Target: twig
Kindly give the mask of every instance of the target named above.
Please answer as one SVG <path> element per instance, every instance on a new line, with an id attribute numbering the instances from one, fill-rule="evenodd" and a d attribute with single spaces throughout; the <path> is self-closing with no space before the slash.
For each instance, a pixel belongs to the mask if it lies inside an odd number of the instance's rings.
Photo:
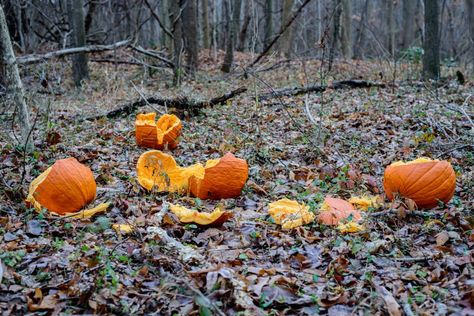
<path id="1" fill-rule="evenodd" d="M 45 60 L 83 52 L 89 53 L 92 52 L 100 52 L 110 50 L 114 50 L 120 47 L 126 46 L 131 40 L 125 40 L 109 45 L 92 45 L 83 47 L 69 48 L 47 53 L 42 55 L 34 54 L 23 56 L 16 58 L 17 64 L 29 64 L 41 62 Z"/>
<path id="2" fill-rule="evenodd" d="M 143 54 L 157 59 L 163 62 L 167 65 L 172 68 L 175 68 L 175 64 L 173 62 L 166 58 L 157 54 L 157 53 L 146 50 L 139 46 L 135 46 L 131 45 L 129 46 L 135 51 Z"/>
<path id="3" fill-rule="evenodd" d="M 144 95 L 141 93 L 133 82 L 134 81 L 130 81 L 134 89 L 145 102 L 145 103 L 155 111 L 161 114 L 163 114 L 165 113 L 161 111 L 149 103 Z"/>

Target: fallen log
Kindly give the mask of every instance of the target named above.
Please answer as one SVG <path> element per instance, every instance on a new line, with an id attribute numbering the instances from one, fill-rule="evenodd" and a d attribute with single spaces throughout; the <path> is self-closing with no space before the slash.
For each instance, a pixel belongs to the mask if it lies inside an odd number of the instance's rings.
<path id="1" fill-rule="evenodd" d="M 319 85 L 315 85 L 303 87 L 286 88 L 275 90 L 269 93 L 264 93 L 259 95 L 259 100 L 266 100 L 277 97 L 290 96 L 296 96 L 308 93 L 317 92 L 322 92 L 328 89 L 338 90 L 342 89 L 346 89 L 367 88 L 374 87 L 385 88 L 386 84 L 382 83 L 374 82 L 359 80 L 344 80 L 340 81 L 335 81 L 331 86 Z"/>
<path id="2" fill-rule="evenodd" d="M 140 107 L 150 104 L 155 104 L 175 109 L 179 112 L 186 112 L 190 115 L 197 115 L 201 109 L 215 106 L 216 105 L 221 104 L 234 97 L 247 91 L 246 87 L 241 87 L 225 94 L 206 101 L 202 101 L 190 100 L 185 97 L 179 97 L 171 99 L 167 98 L 151 97 L 140 98 L 139 100 L 127 103 L 119 107 L 104 114 L 86 118 L 86 120 L 93 120 L 105 117 L 110 118 L 114 118 L 123 115 L 128 115 L 136 111 Z"/>
<path id="3" fill-rule="evenodd" d="M 128 45 L 130 42 L 130 40 L 126 40 L 118 42 L 108 45 L 93 45 L 82 47 L 69 48 L 51 52 L 44 54 L 34 54 L 17 57 L 16 60 L 18 64 L 29 64 L 41 62 L 48 59 L 65 56 L 82 52 L 90 53 L 93 52 L 101 52 L 116 49 Z"/>

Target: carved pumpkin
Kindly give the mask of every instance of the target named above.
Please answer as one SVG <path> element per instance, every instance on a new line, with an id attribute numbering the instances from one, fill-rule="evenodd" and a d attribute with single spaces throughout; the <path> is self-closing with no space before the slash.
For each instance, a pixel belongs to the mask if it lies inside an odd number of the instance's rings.
<path id="1" fill-rule="evenodd" d="M 218 199 L 233 198 L 239 196 L 244 185 L 248 177 L 248 166 L 245 160 L 237 158 L 231 153 L 227 153 L 223 158 L 207 161 L 203 174 L 196 174 L 190 177 L 189 182 L 189 189 L 192 196 L 198 197 L 201 199 Z"/>
<path id="2" fill-rule="evenodd" d="M 319 222 L 326 225 L 338 225 L 342 221 L 351 217 L 353 221 L 357 221 L 361 219 L 361 215 L 359 211 L 355 209 L 353 205 L 346 201 L 341 199 L 337 198 L 326 197 L 321 207 L 318 217 Z"/>
<path id="3" fill-rule="evenodd" d="M 391 201 L 397 195 L 413 200 L 419 208 L 432 208 L 437 206 L 439 201 L 446 203 L 450 201 L 454 194 L 456 182 L 455 173 L 450 163 L 446 161 L 433 160 L 426 158 L 420 158 L 410 162 L 405 162 L 401 161 L 393 163 L 385 169 L 383 185 L 387 196 Z"/>
<path id="4" fill-rule="evenodd" d="M 186 168 L 179 166 L 171 155 L 169 155 L 157 150 L 152 150 L 144 153 L 139 157 L 137 164 L 137 173 L 138 181 L 142 186 L 148 190 L 152 190 L 153 187 L 158 191 L 176 192 L 181 193 L 186 193 L 188 189 L 188 180 L 193 175 L 204 175 L 204 167 L 199 163 Z"/>
<path id="5" fill-rule="evenodd" d="M 138 114 L 135 123 L 136 135 L 136 139 L 138 146 L 156 149 L 163 149 L 167 145 L 169 149 L 173 149 L 177 147 L 179 137 L 181 133 L 182 125 L 180 119 L 174 115 L 165 114 L 161 116 L 157 122 L 155 122 L 156 113 L 149 113 L 145 114 Z"/>
<path id="6" fill-rule="evenodd" d="M 92 201 L 96 195 L 96 183 L 92 171 L 86 166 L 80 163 L 74 158 L 68 158 L 57 160 L 53 165 L 31 182 L 29 189 L 29 193 L 26 201 L 34 206 L 39 211 L 43 207 L 56 214 L 63 215 L 76 212 L 80 210 Z"/>
<path id="7" fill-rule="evenodd" d="M 179 205 L 170 204 L 170 211 L 177 216 L 181 223 L 195 223 L 202 226 L 219 226 L 232 217 L 232 214 L 233 213 L 221 210 L 218 206 L 212 213 L 200 212 L 196 210 L 192 210 Z"/>
<path id="8" fill-rule="evenodd" d="M 305 204 L 300 204 L 296 201 L 290 200 L 285 198 L 274 202 L 270 203 L 268 212 L 275 222 L 277 224 L 281 224 L 283 229 L 290 229 L 304 225 L 310 223 L 314 221 L 315 217 L 314 213 L 309 211 L 309 207 L 304 205 Z"/>

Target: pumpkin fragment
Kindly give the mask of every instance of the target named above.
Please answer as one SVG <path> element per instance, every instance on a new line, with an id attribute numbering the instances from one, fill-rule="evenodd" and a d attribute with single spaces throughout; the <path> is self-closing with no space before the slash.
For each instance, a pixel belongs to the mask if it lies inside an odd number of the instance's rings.
<path id="1" fill-rule="evenodd" d="M 64 215 L 77 212 L 92 201 L 96 195 L 96 183 L 92 171 L 86 166 L 82 164 L 74 158 L 69 158 L 57 160 L 54 164 L 32 181 L 29 188 L 29 193 L 26 200 L 27 203 L 33 205 L 39 212 L 43 207 L 54 213 L 60 215 Z"/>
<path id="2" fill-rule="evenodd" d="M 183 193 L 187 192 L 189 178 L 193 175 L 200 175 L 204 173 L 204 167 L 199 163 L 185 168 L 178 165 L 172 156 L 157 150 L 152 150 L 144 153 L 139 157 L 137 164 L 137 175 L 139 184 L 148 190 L 151 190 L 155 187 L 158 191 L 162 191 Z"/>
<path id="3" fill-rule="evenodd" d="M 170 204 L 170 211 L 177 216 L 181 223 L 195 223 L 202 226 L 219 226 L 233 216 L 231 212 L 224 211 L 218 206 L 212 213 L 200 212 L 196 210 L 192 210 L 182 206 L 178 205 Z"/>
<path id="4" fill-rule="evenodd" d="M 228 152 L 222 158 L 214 160 L 210 160 L 207 162 L 203 173 L 193 175 L 189 179 L 189 190 L 192 196 L 198 197 L 201 199 L 218 199 L 233 198 L 239 196 L 248 178 L 248 166 L 246 161 L 235 157 L 232 153 Z"/>
<path id="5" fill-rule="evenodd" d="M 314 221 L 315 217 L 314 213 L 309 211 L 309 207 L 299 203 L 297 201 L 291 200 L 285 198 L 271 203 L 270 202 L 268 211 L 271 217 L 272 217 L 276 224 L 282 225 L 282 229 L 292 229 L 303 225 L 308 224 Z"/>
<path id="6" fill-rule="evenodd" d="M 361 215 L 359 211 L 355 209 L 352 204 L 344 200 L 337 198 L 326 197 L 323 202 L 318 217 L 319 222 L 326 225 L 338 225 L 342 221 L 348 218 L 352 218 L 352 220 L 357 221 L 361 219 Z"/>
<path id="7" fill-rule="evenodd" d="M 128 234 L 134 231 L 131 225 L 127 224 L 113 224 L 112 227 L 116 232 L 116 233 L 121 234 Z"/>
<path id="8" fill-rule="evenodd" d="M 165 114 L 160 117 L 155 123 L 156 113 L 138 114 L 135 123 L 135 133 L 137 145 L 143 147 L 157 149 L 162 149 L 167 145 L 169 149 L 175 149 L 178 144 L 178 138 L 181 134 L 182 124 L 179 118 L 175 115 Z"/>
<path id="9" fill-rule="evenodd" d="M 349 222 L 344 224 L 339 224 L 337 227 L 338 230 L 342 233 L 355 233 L 360 232 L 365 230 L 365 228 L 361 225 L 352 221 Z"/>
<path id="10" fill-rule="evenodd" d="M 379 196 L 354 196 L 349 199 L 348 202 L 355 206 L 358 209 L 366 211 L 370 208 L 374 208 L 374 209 L 378 208 L 383 205 L 382 204 L 380 200 Z"/>
<path id="11" fill-rule="evenodd" d="M 413 161 L 407 162 L 400 161 L 394 162 L 385 169 L 383 182 L 385 193 L 390 200 L 393 200 L 397 194 L 403 197 L 413 200 L 419 208 L 432 208 L 437 206 L 439 201 L 448 203 L 454 194 L 456 183 L 455 173 L 451 165 L 448 161 L 432 160 L 428 158 L 419 158 Z"/>

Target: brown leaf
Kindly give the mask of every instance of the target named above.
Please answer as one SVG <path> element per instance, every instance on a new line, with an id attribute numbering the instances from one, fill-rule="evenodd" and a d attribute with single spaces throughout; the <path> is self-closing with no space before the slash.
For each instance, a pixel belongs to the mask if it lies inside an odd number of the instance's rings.
<path id="1" fill-rule="evenodd" d="M 436 235 L 436 244 L 439 246 L 443 246 L 449 239 L 449 235 L 446 231 L 442 231 Z"/>
<path id="2" fill-rule="evenodd" d="M 399 316 L 403 315 L 401 313 L 400 306 L 393 296 L 384 286 L 379 283 L 381 282 L 378 278 L 374 278 L 372 282 L 372 284 L 375 288 L 378 294 L 381 296 L 384 301 L 387 308 L 387 310 L 390 316 Z"/>

